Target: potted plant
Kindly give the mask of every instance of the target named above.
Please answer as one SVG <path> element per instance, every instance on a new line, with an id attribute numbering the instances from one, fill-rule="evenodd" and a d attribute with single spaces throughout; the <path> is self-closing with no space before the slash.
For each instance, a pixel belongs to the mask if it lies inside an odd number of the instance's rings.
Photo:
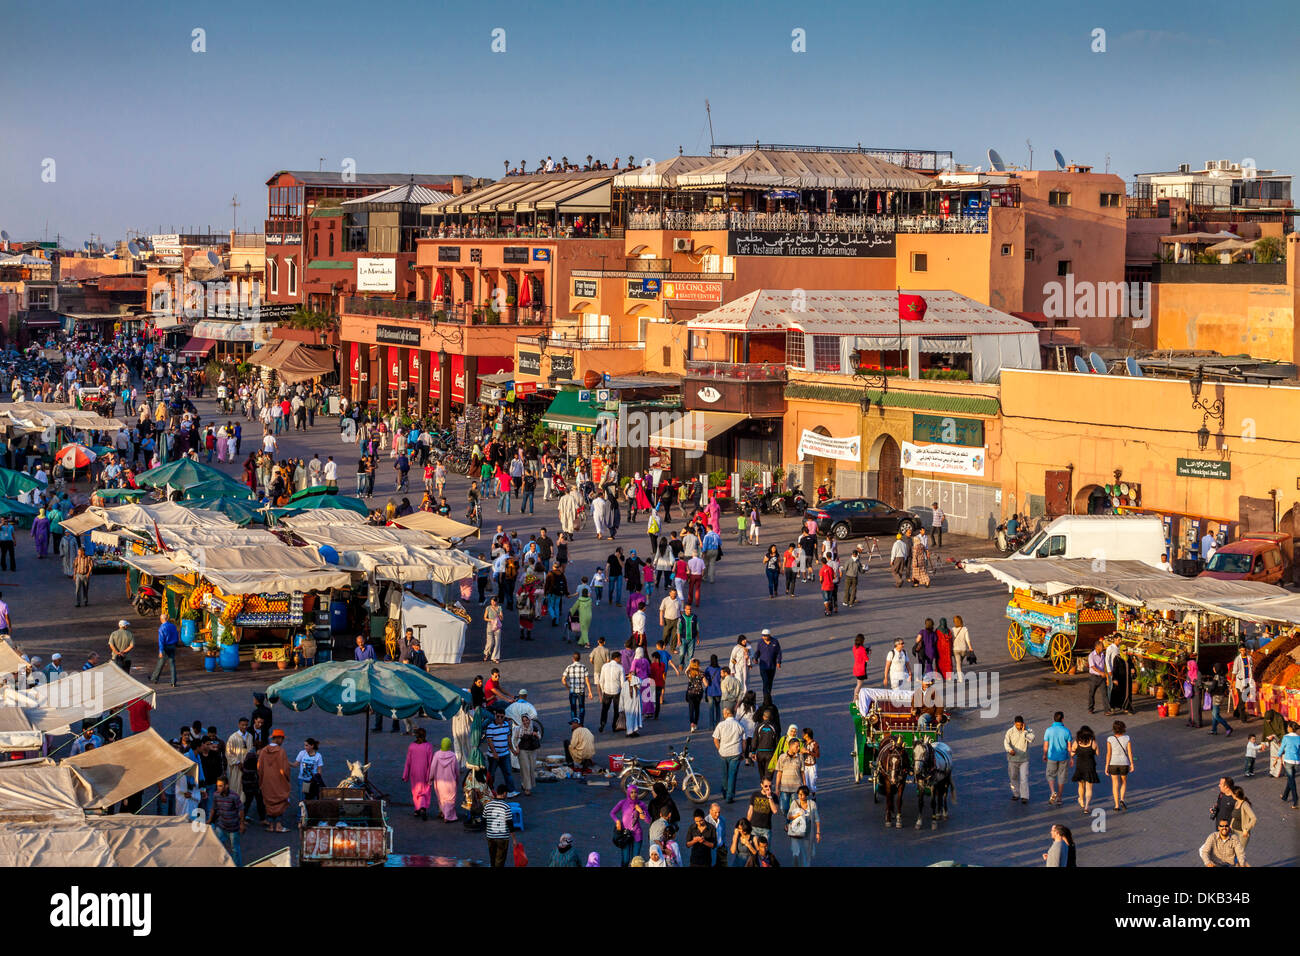
<path id="1" fill-rule="evenodd" d="M 218 662 L 218 656 L 220 652 L 219 645 L 215 636 L 210 630 L 207 637 L 204 647 L 205 660 L 204 661 L 205 671 L 214 672 L 217 670 Z"/>
<path id="2" fill-rule="evenodd" d="M 181 612 L 180 643 L 186 646 L 193 646 L 197 635 L 200 612 L 186 605 Z"/>

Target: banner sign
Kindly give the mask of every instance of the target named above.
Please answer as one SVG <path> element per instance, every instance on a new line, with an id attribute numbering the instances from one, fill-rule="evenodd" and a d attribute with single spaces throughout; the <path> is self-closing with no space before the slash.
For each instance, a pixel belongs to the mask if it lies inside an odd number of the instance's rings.
<path id="1" fill-rule="evenodd" d="M 910 470 L 975 477 L 984 476 L 987 451 L 986 447 L 973 448 L 939 444 L 919 445 L 909 442 L 903 442 L 901 467 Z"/>
<path id="2" fill-rule="evenodd" d="M 1230 480 L 1231 474 L 1231 463 L 1227 461 L 1196 459 L 1178 458 L 1176 462 L 1176 471 L 1178 476 L 1224 480 Z"/>
<path id="3" fill-rule="evenodd" d="M 859 435 L 846 438 L 835 438 L 821 435 L 810 430 L 804 429 L 796 452 L 801 461 L 808 455 L 855 462 L 861 462 L 861 440 Z"/>
<path id="4" fill-rule="evenodd" d="M 966 446 L 984 446 L 984 424 L 982 420 L 933 415 L 913 414 L 913 440 L 919 443 L 936 443 Z"/>
<path id="5" fill-rule="evenodd" d="M 892 258 L 895 254 L 895 238 L 892 233 L 862 234 L 823 232 L 796 233 L 780 231 L 758 231 L 740 232 L 732 231 L 728 237 L 728 255 L 799 257 L 826 257 L 830 258 L 849 257 Z"/>

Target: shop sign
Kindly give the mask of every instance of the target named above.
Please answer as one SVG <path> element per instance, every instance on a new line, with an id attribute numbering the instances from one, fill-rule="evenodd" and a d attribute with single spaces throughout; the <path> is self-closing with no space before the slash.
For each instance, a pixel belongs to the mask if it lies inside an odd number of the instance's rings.
<path id="1" fill-rule="evenodd" d="M 984 476 L 987 451 L 986 447 L 972 448 L 941 444 L 919 445 L 906 441 L 902 443 L 901 467 L 909 470 L 974 477 Z"/>
<path id="2" fill-rule="evenodd" d="M 574 358 L 571 354 L 563 355 L 553 354 L 551 360 L 551 375 L 558 378 L 566 378 L 571 379 L 574 375 L 575 371 Z"/>
<path id="3" fill-rule="evenodd" d="M 521 374 L 541 375 L 541 354 L 538 352 L 529 352 L 521 351 L 518 353 L 519 361 L 519 370 Z"/>
<path id="4" fill-rule="evenodd" d="M 396 260 L 385 258 L 358 258 L 356 267 L 357 283 L 357 292 L 396 292 Z"/>
<path id="5" fill-rule="evenodd" d="M 808 455 L 847 461 L 861 462 L 861 440 L 859 435 L 846 438 L 834 438 L 804 429 L 798 447 L 798 457 L 801 461 Z"/>
<path id="6" fill-rule="evenodd" d="M 421 333 L 419 328 L 400 326 L 377 325 L 375 333 L 377 343 L 414 347 L 419 347 L 421 339 Z"/>
<path id="7" fill-rule="evenodd" d="M 1176 471 L 1178 476 L 1183 477 L 1204 478 L 1222 480 L 1230 480 L 1231 474 L 1231 463 L 1227 461 L 1199 459 L 1178 458 L 1176 462 Z"/>
<path id="8" fill-rule="evenodd" d="M 984 422 L 981 420 L 944 416 L 913 414 L 913 440 L 918 443 L 933 443 L 964 446 L 981 446 L 985 445 L 984 432 Z"/>
<path id="9" fill-rule="evenodd" d="M 503 263 L 514 264 L 526 264 L 529 260 L 529 247 L 503 247 L 502 252 L 502 259 Z"/>
<path id="10" fill-rule="evenodd" d="M 667 301 L 722 302 L 722 286 L 721 282 L 697 281 L 665 281 L 662 286 L 663 299 Z"/>
<path id="11" fill-rule="evenodd" d="M 532 255 L 533 261 L 542 262 L 551 262 L 551 250 L 547 248 L 534 248 L 532 251 Z"/>
<path id="12" fill-rule="evenodd" d="M 627 280 L 627 286 L 626 297 L 630 299 L 653 300 L 657 299 L 659 291 L 657 280 Z M 654 282 L 653 286 L 648 287 L 648 283 Z"/>
<path id="13" fill-rule="evenodd" d="M 258 647 L 253 650 L 254 659 L 261 663 L 278 663 L 286 660 L 286 649 L 283 647 Z"/>
<path id="14" fill-rule="evenodd" d="M 757 231 L 733 232 L 728 236 L 728 255 L 792 257 L 845 258 L 892 258 L 895 254 L 895 238 L 893 234 L 862 234 L 819 232 L 797 233 L 778 231 Z"/>
<path id="15" fill-rule="evenodd" d="M 437 247 L 437 258 L 439 262 L 461 262 L 461 247 L 457 246 L 440 246 Z"/>
<path id="16" fill-rule="evenodd" d="M 593 299 L 597 297 L 597 281 L 590 279 L 579 279 L 575 278 L 573 281 L 573 295 L 577 298 Z"/>
<path id="17" fill-rule="evenodd" d="M 537 383 L 533 382 L 516 382 L 514 387 L 515 395 L 522 398 L 537 392 Z"/>

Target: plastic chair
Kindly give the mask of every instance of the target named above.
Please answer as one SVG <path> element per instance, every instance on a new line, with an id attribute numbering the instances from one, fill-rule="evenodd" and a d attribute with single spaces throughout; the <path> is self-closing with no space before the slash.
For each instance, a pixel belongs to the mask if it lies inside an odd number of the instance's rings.
<path id="1" fill-rule="evenodd" d="M 521 804 L 517 802 L 511 802 L 507 804 L 511 811 L 512 817 L 512 824 L 515 829 L 523 832 L 524 828 L 523 814 Z"/>

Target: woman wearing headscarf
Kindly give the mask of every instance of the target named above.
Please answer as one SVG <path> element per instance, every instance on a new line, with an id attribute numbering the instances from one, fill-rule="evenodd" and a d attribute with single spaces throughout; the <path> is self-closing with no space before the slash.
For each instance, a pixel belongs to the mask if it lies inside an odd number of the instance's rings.
<path id="1" fill-rule="evenodd" d="M 610 534 L 610 519 L 611 507 L 608 499 L 601 495 L 595 495 L 591 502 L 591 511 L 597 539 L 601 539 L 606 535 Z"/>
<path id="2" fill-rule="evenodd" d="M 1132 707 L 1131 692 L 1131 662 L 1126 649 L 1123 645 L 1119 643 L 1117 653 L 1111 666 L 1110 707 L 1111 711 L 1131 711 Z"/>
<path id="3" fill-rule="evenodd" d="M 620 703 L 625 719 L 625 728 L 628 737 L 639 737 L 639 730 L 643 723 L 641 679 L 634 673 L 630 672 L 626 674 L 621 693 Z"/>
<path id="4" fill-rule="evenodd" d="M 544 596 L 535 573 L 530 570 L 524 573 L 524 581 L 516 593 L 516 607 L 519 619 L 520 639 L 524 641 L 533 641 L 533 628 L 537 618 L 542 615 L 544 607 Z"/>
<path id="5" fill-rule="evenodd" d="M 570 608 L 570 614 L 577 613 L 578 621 L 580 628 L 580 634 L 577 642 L 579 646 L 585 647 L 589 646 L 589 638 L 588 634 L 593 612 L 593 604 L 588 586 L 580 585 L 578 592 L 578 596 Z"/>
<path id="6" fill-rule="evenodd" d="M 937 660 L 935 665 L 942 676 L 946 681 L 953 673 L 953 647 L 954 639 L 946 618 L 940 618 L 939 624 L 936 634 Z"/>
<path id="7" fill-rule="evenodd" d="M 417 728 L 414 733 L 415 739 L 408 747 L 401 779 L 409 782 L 414 808 L 414 817 L 428 820 L 427 810 L 430 803 L 430 785 L 433 755 L 432 745 L 426 741 L 426 731 L 422 728 Z"/>
<path id="8" fill-rule="evenodd" d="M 918 633 L 914 647 L 914 652 L 922 660 L 923 674 L 928 674 L 936 669 L 938 645 L 938 638 L 934 628 L 934 620 L 927 618 L 924 622 L 924 626 Z"/>
<path id="9" fill-rule="evenodd" d="M 746 636 L 742 634 L 738 636 L 736 643 L 733 647 L 729 660 L 729 667 L 731 675 L 739 682 L 742 697 L 747 690 L 747 676 L 751 661 Z"/>
<path id="10" fill-rule="evenodd" d="M 586 868 L 597 868 L 601 866 L 600 856 L 598 852 L 593 851 L 587 855 Z"/>
<path id="11" fill-rule="evenodd" d="M 634 477 L 635 493 L 634 501 L 636 505 L 629 515 L 629 521 L 634 521 L 639 511 L 649 511 L 651 508 L 651 503 L 645 489 L 645 479 L 641 472 L 636 472 Z"/>
<path id="12" fill-rule="evenodd" d="M 41 508 L 32 525 L 32 536 L 34 540 L 38 559 L 42 559 L 47 555 L 50 541 L 50 523 L 47 517 L 45 509 Z"/>
<path id="13" fill-rule="evenodd" d="M 630 785 L 626 788 L 626 796 L 616 804 L 609 814 L 617 829 L 626 831 L 632 835 L 632 841 L 621 848 L 622 866 L 629 866 L 633 857 L 640 854 L 644 834 L 643 825 L 648 826 L 650 822 L 645 804 L 638 799 L 636 786 Z"/>
<path id="14" fill-rule="evenodd" d="M 641 703 L 641 713 L 646 718 L 653 717 L 655 713 L 655 684 L 650 678 L 650 665 L 644 646 L 638 646 L 635 650 L 631 671 L 638 678 Z"/>

